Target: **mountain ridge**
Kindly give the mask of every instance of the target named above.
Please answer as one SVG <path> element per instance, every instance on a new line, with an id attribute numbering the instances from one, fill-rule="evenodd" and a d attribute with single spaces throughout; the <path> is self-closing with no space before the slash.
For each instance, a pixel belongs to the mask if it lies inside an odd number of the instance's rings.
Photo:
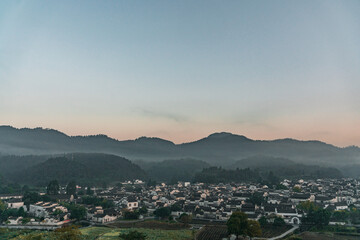
<path id="1" fill-rule="evenodd" d="M 46 128 L 16 128 L 9 126 L 0 126 L 0 152 L 4 155 L 33 155 L 56 154 L 75 152 L 101 153 L 112 154 L 124 157 L 131 160 L 141 160 L 158 161 L 169 159 L 192 158 L 202 160 L 215 165 L 229 164 L 238 160 L 256 155 L 265 155 L 274 157 L 287 158 L 291 159 L 296 162 L 327 164 L 333 165 L 350 163 L 355 164 L 360 164 L 360 148 L 353 146 L 342 148 L 323 142 L 316 140 L 305 141 L 288 138 L 271 140 L 254 140 L 242 135 L 238 135 L 227 132 L 219 132 L 211 134 L 204 138 L 191 142 L 176 144 L 165 139 L 154 137 L 142 137 L 132 140 L 118 140 L 103 134 L 84 136 L 70 136 L 57 130 Z"/>

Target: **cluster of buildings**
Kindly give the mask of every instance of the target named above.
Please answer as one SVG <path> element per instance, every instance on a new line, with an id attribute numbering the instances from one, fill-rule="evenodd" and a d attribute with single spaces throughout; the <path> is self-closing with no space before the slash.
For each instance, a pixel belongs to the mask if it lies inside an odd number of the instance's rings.
<path id="1" fill-rule="evenodd" d="M 24 212 L 31 217 L 26 222 L 24 216 L 10 216 L 6 222 L 7 227 L 14 228 L 25 228 L 42 229 L 46 229 L 50 230 L 58 228 L 70 222 L 70 214 L 67 208 L 61 205 L 57 201 L 51 202 L 39 202 L 26 206 L 24 203 L 22 194 L 1 194 L 0 199 L 7 204 L 7 208 L 19 210 L 21 208 L 23 208 Z"/>
<path id="2" fill-rule="evenodd" d="M 124 211 L 132 212 L 145 207 L 147 211 L 146 215 L 151 216 L 155 210 L 164 207 L 170 207 L 172 217 L 178 217 L 184 213 L 192 215 L 194 219 L 217 221 L 226 221 L 234 211 L 243 211 L 252 219 L 259 220 L 263 215 L 270 221 L 276 217 L 280 217 L 290 224 L 300 224 L 303 213 L 296 207 L 302 202 L 309 201 L 325 209 L 334 210 L 345 210 L 352 206 L 360 207 L 360 182 L 354 179 L 340 179 L 336 180 L 318 179 L 316 180 L 284 180 L 277 189 L 271 189 L 267 185 L 243 183 L 223 184 L 210 184 L 183 182 L 173 185 L 162 184 L 154 186 L 146 186 L 142 181 L 126 182 L 120 187 L 114 187 L 106 189 L 95 189 L 95 197 L 106 199 L 114 203 L 112 207 L 105 209 L 101 206 L 91 205 L 83 205 L 87 210 L 87 219 L 92 222 L 99 223 L 111 222 L 123 216 Z M 69 211 L 57 202 L 39 202 L 26 207 L 20 195 L 0 195 L 0 199 L 7 203 L 8 208 L 18 208 L 22 207 L 34 218 L 31 223 L 35 225 L 60 226 L 70 220 Z M 68 201 L 72 201 L 82 205 L 81 196 L 76 199 L 67 197 Z M 21 219 L 10 219 L 9 225 L 20 224 Z M 34 219 L 42 219 L 39 222 Z"/>
<path id="3" fill-rule="evenodd" d="M 293 224 L 299 224 L 304 213 L 296 207 L 300 204 L 299 203 L 307 201 L 313 202 L 321 208 L 332 210 L 347 210 L 352 204 L 356 207 L 360 207 L 360 182 L 354 179 L 327 180 L 323 179 L 316 180 L 299 180 L 295 181 L 285 180 L 281 183 L 281 189 L 270 189 L 267 185 L 242 183 L 232 184 L 209 184 L 182 182 L 175 185 L 171 185 L 161 184 L 153 187 L 149 187 L 139 184 L 138 188 L 141 187 L 141 191 L 131 192 L 124 190 L 124 188 L 114 188 L 99 192 L 97 196 L 111 200 L 115 203 L 118 209 L 127 209 L 132 210 L 145 205 L 150 214 L 158 208 L 176 206 L 171 213 L 175 217 L 179 216 L 184 213 L 191 214 L 193 218 L 216 221 L 226 221 L 234 211 L 240 210 L 244 212 L 252 219 L 259 220 L 263 215 L 270 221 L 276 217 L 282 217 L 286 223 Z M 255 195 L 260 199 L 256 200 Z"/>

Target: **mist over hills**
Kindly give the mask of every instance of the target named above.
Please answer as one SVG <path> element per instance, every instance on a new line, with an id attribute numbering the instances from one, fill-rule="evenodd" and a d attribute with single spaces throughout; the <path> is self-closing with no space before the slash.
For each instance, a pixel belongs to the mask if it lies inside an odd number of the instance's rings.
<path id="1" fill-rule="evenodd" d="M 357 147 L 340 148 L 320 141 L 302 141 L 291 139 L 283 139 L 267 141 L 263 140 L 252 140 L 244 136 L 227 133 L 215 133 L 208 136 L 197 141 L 180 144 L 174 144 L 173 142 L 158 138 L 154 138 L 142 137 L 135 140 L 130 140 L 120 141 L 110 138 L 105 135 L 85 136 L 69 136 L 56 130 L 39 128 L 31 129 L 27 128 L 19 129 L 8 126 L 0 126 L 0 153 L 3 155 L 40 155 L 61 154 L 74 152 L 93 153 L 102 153 L 113 154 L 124 157 L 131 160 L 160 161 L 167 159 L 181 159 L 190 158 L 202 160 L 214 165 L 230 165 L 238 160 L 258 155 L 289 159 L 297 163 L 310 164 L 316 164 L 328 166 L 344 166 L 350 164 L 360 164 L 360 149 Z"/>
<path id="2" fill-rule="evenodd" d="M 75 153 L 73 154 L 68 154 L 63 156 L 51 157 L 45 160 L 45 156 L 43 156 L 32 164 L 28 164 L 19 168 L 10 168 L 7 172 L 1 171 L 0 173 L 12 181 L 19 183 L 37 185 L 45 185 L 51 180 L 56 179 L 61 183 L 65 184 L 74 179 L 77 183 L 84 184 L 97 185 L 106 184 L 117 181 L 121 181 L 146 178 L 146 173 L 139 166 L 124 158 L 114 155 L 94 153 Z M 18 166 L 26 157 L 23 159 L 18 159 L 17 164 L 12 164 Z M 2 159 L 0 159 L 0 163 L 2 163 Z"/>
<path id="3" fill-rule="evenodd" d="M 190 181 L 194 178 L 196 173 L 202 171 L 202 169 L 210 167 L 211 165 L 203 161 L 194 159 L 180 159 L 178 160 L 165 160 L 160 162 L 138 161 L 133 161 L 138 165 L 145 170 L 149 178 L 153 180 L 160 181 L 170 182 L 183 181 Z"/>
<path id="4" fill-rule="evenodd" d="M 344 176 L 340 170 L 336 168 L 332 167 L 319 166 L 315 165 L 307 165 L 299 163 L 294 162 L 289 159 L 283 158 L 278 158 L 267 156 L 259 156 L 261 155 L 247 158 L 237 161 L 228 168 L 231 169 L 238 169 L 249 168 L 258 171 L 261 175 L 261 173 L 265 173 L 273 172 L 276 176 L 280 177 L 293 179 L 300 178 L 328 178 L 330 175 L 334 178 L 340 178 Z"/>

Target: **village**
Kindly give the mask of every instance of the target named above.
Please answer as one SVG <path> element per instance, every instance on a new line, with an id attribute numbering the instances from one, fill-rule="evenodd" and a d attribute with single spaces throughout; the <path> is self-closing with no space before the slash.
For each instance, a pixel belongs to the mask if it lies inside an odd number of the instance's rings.
<path id="1" fill-rule="evenodd" d="M 106 188 L 87 188 L 76 185 L 75 194 L 66 194 L 66 186 L 61 186 L 56 194 L 48 194 L 44 192 L 32 193 L 34 197 L 24 194 L 0 194 L 0 199 L 7 209 L 7 216 L 3 221 L 1 227 L 25 229 L 40 229 L 53 230 L 76 221 L 81 221 L 91 225 L 105 225 L 120 221 L 142 221 L 148 219 L 169 219 L 177 221 L 184 215 L 191 216 L 187 222 L 194 228 L 200 228 L 207 222 L 226 222 L 234 211 L 240 211 L 246 213 L 249 219 L 258 220 L 264 219 L 268 222 L 273 222 L 281 218 L 285 224 L 296 226 L 301 224 L 302 219 L 306 213 L 300 206 L 305 203 L 311 203 L 322 209 L 328 210 L 332 212 L 349 210 L 360 207 L 360 200 L 359 181 L 354 179 L 346 179 L 288 180 L 284 179 L 276 188 L 254 183 L 210 184 L 183 182 L 179 182 L 173 186 L 163 183 L 150 186 L 141 180 L 129 181 L 120 183 L 115 186 Z M 353 224 L 350 220 L 332 217 L 328 225 L 342 225 Z"/>

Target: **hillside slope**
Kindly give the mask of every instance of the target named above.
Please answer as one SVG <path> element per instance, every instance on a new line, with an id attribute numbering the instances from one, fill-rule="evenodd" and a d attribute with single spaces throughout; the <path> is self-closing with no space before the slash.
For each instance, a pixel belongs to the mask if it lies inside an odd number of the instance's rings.
<path id="1" fill-rule="evenodd" d="M 124 158 L 113 155 L 103 154 L 90 154 L 78 153 L 76 154 L 71 154 L 61 157 L 51 158 L 45 161 L 16 172 L 9 176 L 11 180 L 21 183 L 37 185 L 44 185 L 54 179 L 65 184 L 74 179 L 77 183 L 93 185 L 107 184 L 112 182 L 136 179 L 146 179 L 146 173 L 137 165 Z"/>

